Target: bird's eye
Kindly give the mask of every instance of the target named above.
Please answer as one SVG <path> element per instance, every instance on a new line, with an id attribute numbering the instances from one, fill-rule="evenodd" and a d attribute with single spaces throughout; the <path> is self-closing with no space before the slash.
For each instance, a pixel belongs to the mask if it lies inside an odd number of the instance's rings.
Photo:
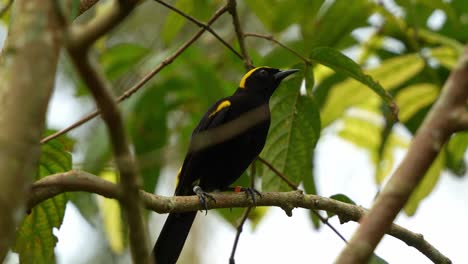
<path id="1" fill-rule="evenodd" d="M 266 77 L 268 74 L 266 70 L 263 69 L 259 71 L 259 75 L 262 77 Z"/>

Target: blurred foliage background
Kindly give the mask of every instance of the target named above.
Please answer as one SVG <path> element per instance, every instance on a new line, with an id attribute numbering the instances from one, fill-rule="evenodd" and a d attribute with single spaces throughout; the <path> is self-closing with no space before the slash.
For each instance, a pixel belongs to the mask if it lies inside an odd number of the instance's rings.
<path id="1" fill-rule="evenodd" d="M 254 1 L 238 1 L 238 10 L 243 31 L 271 36 L 296 52 L 299 56 L 269 40 L 252 36 L 245 38 L 247 49 L 256 67 L 266 65 L 278 68 L 301 68 L 301 74 L 284 82 L 271 100 L 272 122 L 267 145 L 261 155 L 306 192 L 320 194 L 314 183 L 314 148 L 323 133 L 334 133 L 367 151 L 375 170 L 375 184 L 381 186 L 395 166 L 395 150 L 408 148 L 409 140 L 405 135 L 415 133 L 435 100 L 468 39 L 468 3 L 464 0 L 396 0 L 392 1 L 346 0 L 258 0 Z M 177 171 L 186 152 L 192 130 L 208 107 L 217 99 L 232 94 L 245 71 L 242 61 L 206 31 L 203 36 L 129 98 L 120 104 L 141 172 L 143 190 L 154 192 L 163 170 Z M 122 94 L 176 50 L 198 30 L 196 25 L 154 1 L 148 0 L 142 2 L 125 22 L 93 46 L 92 55 L 111 83 L 116 95 Z M 107 235 L 114 258 L 127 247 L 119 207 L 102 201 L 90 193 L 71 193 L 59 196 L 36 207 L 21 227 L 15 249 L 23 261 L 34 259 L 40 263 L 52 263 L 56 238 L 52 234 L 52 228 L 61 226 L 67 201 L 73 202 L 87 221 Z M 103 122 L 99 118 L 69 134 L 44 144 L 37 178 L 72 169 L 81 169 L 114 181 L 116 177 L 109 143 Z M 459 177 L 466 176 L 466 165 L 463 158 L 468 144 L 468 133 L 459 133 L 451 138 L 406 206 L 406 215 L 415 214 L 420 201 L 431 193 L 443 169 Z M 206 21 L 225 2 L 220 0 L 176 0 L 167 2 L 201 21 Z M 57 75 L 61 83 L 73 86 L 75 98 L 89 109 L 90 94 L 75 72 L 67 57 L 62 57 Z M 246 176 L 255 176 L 258 189 L 264 191 L 289 191 L 289 187 L 258 160 L 254 170 L 249 170 Z M 238 44 L 230 15 L 225 14 L 211 26 L 221 37 L 238 50 Z M 83 23 L 107 9 L 113 1 L 100 1 L 97 5 L 78 18 L 74 23 Z M 399 108 L 399 122 L 392 122 L 388 98 L 383 95 L 382 87 L 391 94 Z M 226 221 L 236 225 L 243 210 L 219 210 Z M 260 222 L 268 209 L 255 209 L 249 219 L 254 223 Z M 311 220 L 318 229 L 319 221 L 311 214 Z M 248 177 L 242 177 L 243 185 L 248 185 Z M 66 89 L 57 84 L 56 90 Z M 8 14 L 2 18 L 7 22 Z"/>

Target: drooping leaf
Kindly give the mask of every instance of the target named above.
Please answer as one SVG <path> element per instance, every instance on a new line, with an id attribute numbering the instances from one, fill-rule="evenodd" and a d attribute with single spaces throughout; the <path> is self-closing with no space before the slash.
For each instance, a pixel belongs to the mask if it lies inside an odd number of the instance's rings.
<path id="1" fill-rule="evenodd" d="M 371 258 L 368 264 L 388 264 L 387 260 L 386 262 L 385 260 L 374 253 L 373 253 Z"/>
<path id="2" fill-rule="evenodd" d="M 375 97 L 374 93 L 363 84 L 352 79 L 348 79 L 334 86 L 328 94 L 327 100 L 323 106 L 322 111 L 322 125 L 325 127 L 341 116 L 346 109 L 350 107 L 366 101 L 370 98 Z M 368 75 L 379 82 L 379 87 L 385 87 L 386 90 L 391 90 L 397 87 L 409 79 L 413 77 L 423 69 L 424 63 L 422 59 L 416 54 L 409 54 L 396 57 L 382 62 L 380 66 L 367 72 Z"/>
<path id="3" fill-rule="evenodd" d="M 346 115 L 343 119 L 343 125 L 338 132 L 338 135 L 359 147 L 369 151 L 371 160 L 376 168 L 375 180 L 380 185 L 387 176 L 388 176 L 395 164 L 394 150 L 399 149 L 404 149 L 408 147 L 409 141 L 401 136 L 394 132 L 389 132 L 384 141 L 382 132 L 384 128 L 382 124 L 374 120 L 377 114 L 377 105 L 371 103 L 365 107 L 367 108 L 359 108 L 363 111 L 370 111 L 369 113 L 363 112 L 362 116 L 356 115 Z"/>
<path id="4" fill-rule="evenodd" d="M 103 197 L 99 195 L 98 199 L 99 203 L 98 203 L 101 210 L 103 224 L 104 226 L 104 232 L 109 243 L 109 245 L 114 253 L 121 254 L 125 248 L 126 244 L 126 234 L 119 204 L 118 200 Z M 100 174 L 100 177 L 108 181 L 115 183 L 117 182 L 117 175 L 115 171 L 105 171 Z"/>
<path id="5" fill-rule="evenodd" d="M 430 194 L 438 181 L 443 168 L 444 168 L 445 153 L 441 151 L 434 161 L 422 180 L 412 194 L 406 204 L 404 208 L 405 213 L 409 215 L 414 215 L 421 201 Z"/>
<path id="6" fill-rule="evenodd" d="M 352 199 L 345 195 L 340 193 L 341 194 L 337 194 L 330 196 L 330 198 L 335 200 L 350 204 L 356 205 L 356 204 Z M 335 214 L 327 211 L 328 218 L 330 218 L 337 214 Z"/>
<path id="7" fill-rule="evenodd" d="M 383 99 L 383 101 L 389 104 L 392 103 L 393 99 L 391 95 L 377 82 L 370 76 L 364 73 L 360 66 L 351 59 L 347 57 L 338 51 L 334 49 L 326 47 L 321 47 L 313 50 L 310 55 L 310 59 L 331 68 L 335 71 L 345 74 L 351 77 L 365 85 L 371 89 Z"/>
<path id="8" fill-rule="evenodd" d="M 432 104 L 438 97 L 439 91 L 438 87 L 432 84 L 427 83 L 423 83 L 406 87 L 401 91 L 397 95 L 395 99 L 400 109 L 399 115 L 400 121 L 405 122 L 407 121 L 415 114 L 420 110 L 425 107 Z"/>
<path id="9" fill-rule="evenodd" d="M 285 174 L 293 183 L 298 184 L 307 177 L 312 178 L 312 153 L 320 134 L 320 118 L 317 106 L 313 99 L 310 95 L 301 95 L 300 89 L 304 76 L 296 76 L 284 82 L 276 91 L 270 101 L 270 108 L 272 113 L 270 129 L 266 145 L 261 155 L 265 159 L 275 166 L 275 168 Z M 265 167 L 262 182 L 263 190 L 285 191 L 291 188 L 276 175 Z"/>
<path id="10" fill-rule="evenodd" d="M 467 165 L 464 159 L 465 154 L 468 148 L 468 132 L 463 132 L 455 134 L 451 137 L 445 148 L 446 158 L 446 167 L 453 173 L 458 176 L 465 176 L 467 171 Z"/>
<path id="11" fill-rule="evenodd" d="M 442 46 L 440 47 L 431 49 L 430 52 L 430 56 L 436 59 L 438 63 L 449 69 L 453 69 L 455 67 L 459 57 L 461 53 L 457 52 L 456 50 L 450 47 L 446 46 Z"/>
<path id="12" fill-rule="evenodd" d="M 19 255 L 20 263 L 55 263 L 54 249 L 58 239 L 52 233 L 54 228 L 59 228 L 63 220 L 66 204 L 68 200 L 66 194 L 60 194 L 37 205 L 26 217 L 17 232 L 17 237 L 14 249 Z M 36 180 L 40 179 L 52 174 L 69 171 L 72 167 L 72 157 L 70 152 L 72 148 L 73 143 L 70 139 L 63 137 L 52 140 L 41 146 L 41 153 L 37 173 L 35 177 Z"/>

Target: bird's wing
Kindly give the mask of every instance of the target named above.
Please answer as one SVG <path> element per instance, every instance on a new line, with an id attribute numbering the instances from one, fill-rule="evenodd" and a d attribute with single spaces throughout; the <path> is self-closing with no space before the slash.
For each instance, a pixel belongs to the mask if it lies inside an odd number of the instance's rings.
<path id="1" fill-rule="evenodd" d="M 231 101 L 229 97 L 220 100 L 211 106 L 202 118 L 197 126 L 193 131 L 190 146 L 192 146 L 192 144 L 197 135 L 202 132 L 218 126 L 224 123 L 227 115 L 231 108 Z M 185 158 L 181 169 L 178 175 L 177 187 L 175 191 L 175 195 L 183 195 L 191 192 L 192 185 L 199 179 L 200 175 L 195 175 L 190 173 L 189 169 L 194 155 L 198 155 L 189 150 Z"/>

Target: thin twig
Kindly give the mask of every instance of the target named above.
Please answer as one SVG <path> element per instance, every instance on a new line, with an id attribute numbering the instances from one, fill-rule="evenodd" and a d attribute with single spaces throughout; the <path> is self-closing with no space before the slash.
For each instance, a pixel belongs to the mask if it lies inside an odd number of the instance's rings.
<path id="1" fill-rule="evenodd" d="M 175 12 L 192 22 L 199 27 L 204 28 L 205 30 L 209 32 L 216 38 L 225 46 L 230 50 L 238 57 L 242 60 L 243 60 L 243 56 L 238 52 L 228 43 L 215 32 L 209 25 L 202 22 L 178 9 L 175 7 L 167 3 L 160 0 L 153 0 Z"/>
<path id="2" fill-rule="evenodd" d="M 120 200 L 121 205 L 125 213 L 129 228 L 130 245 L 132 258 L 134 263 L 148 263 L 152 262 L 152 255 L 149 254 L 148 247 L 147 229 L 140 202 L 139 189 L 139 182 L 137 166 L 133 155 L 130 150 L 130 145 L 125 131 L 122 117 L 110 89 L 105 80 L 91 64 L 88 55 L 89 48 L 96 39 L 103 35 L 116 26 L 128 16 L 133 9 L 135 5 L 127 1 L 120 0 L 118 4 L 114 4 L 110 12 L 100 16 L 96 21 L 92 22 L 86 27 L 80 31 L 73 31 L 72 27 L 69 32 L 80 32 L 78 33 L 70 33 L 70 39 L 67 43 L 67 50 L 77 70 L 91 92 L 99 109 L 101 110 L 102 117 L 107 127 L 113 148 L 114 156 L 120 175 L 120 184 L 123 194 Z"/>
<path id="3" fill-rule="evenodd" d="M 313 64 L 311 63 L 313 62 L 309 59 L 301 55 L 301 54 L 289 47 L 277 40 L 271 35 L 266 35 L 254 33 L 244 33 L 244 36 L 247 37 L 255 37 L 265 39 L 270 41 L 282 47 L 290 52 L 299 58 L 305 63 L 309 65 Z"/>
<path id="4" fill-rule="evenodd" d="M 330 224 L 327 218 L 325 218 L 319 214 L 316 210 L 311 210 L 313 214 L 317 216 L 321 221 L 321 222 L 329 227 L 334 233 L 340 237 L 340 239 L 346 243 L 348 243 L 348 242 L 344 236 L 340 233 L 339 232 L 334 226 Z"/>
<path id="5" fill-rule="evenodd" d="M 233 24 L 237 37 L 241 53 L 244 60 L 244 67 L 248 70 L 254 68 L 253 63 L 248 53 L 245 43 L 244 36 L 240 23 L 239 17 L 237 11 L 237 5 L 236 0 L 228 0 L 228 4 L 229 12 L 232 16 Z"/>
<path id="6" fill-rule="evenodd" d="M 57 195 L 66 192 L 73 192 L 84 191 L 101 195 L 108 198 L 120 199 L 123 194 L 120 188 L 115 184 L 99 177 L 85 172 L 72 170 L 68 172 L 50 175 L 35 182 L 32 186 L 29 199 L 27 204 L 29 210 L 38 204 Z M 257 200 L 257 206 L 275 206 L 281 208 L 294 208 L 298 207 L 316 210 L 324 210 L 336 214 L 342 219 L 358 222 L 367 212 L 364 208 L 332 199 L 315 195 L 306 195 L 299 191 L 293 191 L 289 192 L 262 192 L 262 199 Z M 140 189 L 140 196 L 143 203 L 147 209 L 160 213 L 196 211 L 202 209 L 197 196 L 184 196 L 166 197 L 145 192 Z M 450 263 L 450 260 L 424 239 L 423 235 L 413 232 L 393 223 L 386 231 L 390 235 L 417 249 L 435 263 Z M 229 208 L 248 207 L 252 205 L 251 199 L 242 193 L 226 192 L 224 193 L 212 193 L 217 203 L 210 203 L 209 209 L 220 208 Z"/>
<path id="7" fill-rule="evenodd" d="M 171 63 L 187 49 L 191 45 L 207 30 L 204 28 L 202 28 L 196 33 L 186 42 L 180 47 L 170 56 L 163 60 L 155 69 L 148 73 L 137 83 L 132 87 L 127 90 L 115 100 L 119 103 L 130 97 L 132 94 L 136 92 L 153 77 L 158 73 L 164 68 Z M 46 137 L 41 140 L 41 145 L 68 132 L 78 127 L 97 116 L 101 113 L 97 110 L 82 118 L 78 121 L 69 126 Z M 210 19 L 207 23 L 207 25 L 211 25 L 213 23 L 223 14 L 228 11 L 225 5 L 217 11 Z"/>
<path id="8" fill-rule="evenodd" d="M 239 240 L 240 238 L 240 236 L 243 230 L 243 227 L 252 209 L 251 205 L 250 207 L 247 208 L 244 213 L 242 219 L 237 228 L 236 236 L 234 242 L 229 261 L 230 264 L 235 264 L 235 260 L 234 258 Z"/>
<path id="9" fill-rule="evenodd" d="M 258 157 L 258 161 L 259 160 L 263 163 L 278 176 L 294 190 L 299 190 L 297 186 L 292 183 L 287 176 L 282 173 L 271 164 L 271 163 L 260 157 Z M 317 212 L 314 210 L 311 211 L 320 219 L 322 223 L 326 225 L 334 232 L 346 243 L 348 242 L 340 232 L 328 222 L 328 220 L 323 217 Z"/>
<path id="10" fill-rule="evenodd" d="M 235 255 L 237 248 L 238 243 L 240 239 L 240 236 L 243 230 L 243 227 L 252 209 L 252 205 L 245 210 L 241 220 L 237 228 L 236 233 L 235 239 L 233 245 L 229 261 L 230 264 L 234 264 L 235 262 Z M 255 175 L 256 169 L 255 160 L 250 166 L 251 175 L 250 180 L 250 187 L 255 190 Z M 255 192 L 254 195 L 256 195 Z"/>

